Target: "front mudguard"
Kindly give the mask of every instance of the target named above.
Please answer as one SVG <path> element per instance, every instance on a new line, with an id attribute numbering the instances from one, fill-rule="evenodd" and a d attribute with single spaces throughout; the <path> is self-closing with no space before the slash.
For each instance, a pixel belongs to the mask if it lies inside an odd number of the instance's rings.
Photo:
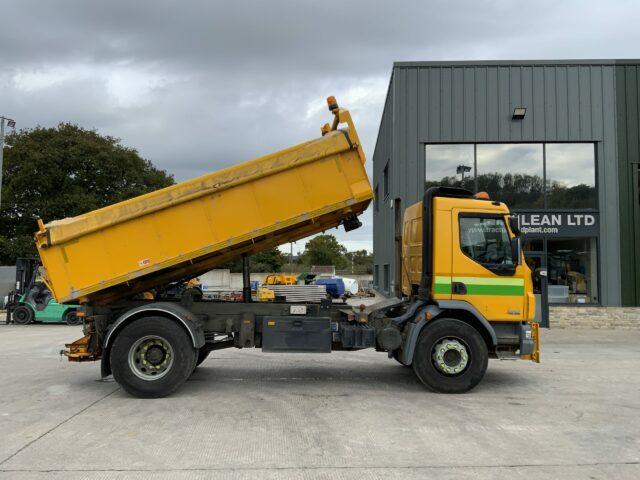
<path id="1" fill-rule="evenodd" d="M 430 304 L 420 309 L 417 313 L 414 321 L 407 322 L 405 329 L 403 345 L 397 359 L 404 365 L 411 365 L 413 360 L 416 345 L 420 334 L 424 328 L 442 318 L 446 317 L 442 315 L 444 311 L 453 311 L 460 310 L 472 315 L 474 319 L 472 326 L 477 329 L 481 330 L 480 332 L 487 341 L 487 345 L 490 350 L 497 347 L 498 341 L 495 331 L 489 322 L 471 305 L 466 302 L 460 301 L 439 301 L 438 304 Z M 463 321 L 469 321 L 465 318 L 457 318 Z"/>

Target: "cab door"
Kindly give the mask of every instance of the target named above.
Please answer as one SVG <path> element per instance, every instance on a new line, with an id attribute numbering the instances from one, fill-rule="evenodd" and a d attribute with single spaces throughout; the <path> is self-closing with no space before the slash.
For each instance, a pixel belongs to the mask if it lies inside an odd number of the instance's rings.
<path id="1" fill-rule="evenodd" d="M 452 269 L 451 286 L 452 300 L 460 300 L 470 303 L 488 320 L 503 320 L 520 321 L 525 319 L 524 298 L 525 283 L 512 252 L 511 240 L 504 213 L 500 212 L 474 212 L 452 209 Z"/>

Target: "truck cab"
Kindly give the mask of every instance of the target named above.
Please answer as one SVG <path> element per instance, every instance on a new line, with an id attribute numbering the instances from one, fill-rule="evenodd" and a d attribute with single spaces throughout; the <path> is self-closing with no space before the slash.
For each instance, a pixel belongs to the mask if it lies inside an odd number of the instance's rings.
<path id="1" fill-rule="evenodd" d="M 401 248 L 402 298 L 386 306 L 373 315 L 373 323 L 386 324 L 379 342 L 400 363 L 412 366 L 419 379 L 433 390 L 449 393 L 460 393 L 472 389 L 484 376 L 489 358 L 512 359 L 519 358 L 539 362 L 538 325 L 534 322 L 535 310 L 531 272 L 521 252 L 517 221 L 504 203 L 491 200 L 486 193 L 475 194 L 464 189 L 445 187 L 432 187 L 425 192 L 423 200 L 407 208 L 404 213 Z"/>
<path id="2" fill-rule="evenodd" d="M 436 302 L 449 301 L 466 302 L 491 322 L 532 322 L 535 312 L 535 302 L 532 290 L 532 274 L 521 254 L 515 225 L 506 204 L 487 199 L 450 197 L 436 197 L 433 201 L 433 228 L 436 232 L 431 247 L 433 254 L 432 297 Z M 423 203 L 419 202 L 406 209 L 403 225 L 403 275 L 402 289 L 405 296 L 417 295 L 421 280 L 423 239 Z"/>

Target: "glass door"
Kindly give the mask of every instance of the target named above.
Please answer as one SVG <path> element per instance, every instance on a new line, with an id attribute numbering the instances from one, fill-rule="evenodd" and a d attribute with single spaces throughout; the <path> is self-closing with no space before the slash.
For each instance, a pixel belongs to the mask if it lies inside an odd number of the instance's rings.
<path id="1" fill-rule="evenodd" d="M 536 303 L 535 321 L 542 327 L 549 328 L 548 311 L 547 288 L 548 279 L 547 272 L 546 257 L 544 253 L 532 252 L 525 251 L 525 260 L 527 264 L 532 272 L 532 277 L 533 291 Z"/>

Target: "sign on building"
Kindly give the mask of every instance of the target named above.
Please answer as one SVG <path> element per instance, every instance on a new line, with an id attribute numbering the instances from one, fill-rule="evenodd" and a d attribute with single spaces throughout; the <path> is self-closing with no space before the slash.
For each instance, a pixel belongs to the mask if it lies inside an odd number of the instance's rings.
<path id="1" fill-rule="evenodd" d="M 599 235 L 599 212 L 522 212 L 517 214 L 519 221 L 520 230 L 523 236 L 550 237 L 593 237 Z"/>

